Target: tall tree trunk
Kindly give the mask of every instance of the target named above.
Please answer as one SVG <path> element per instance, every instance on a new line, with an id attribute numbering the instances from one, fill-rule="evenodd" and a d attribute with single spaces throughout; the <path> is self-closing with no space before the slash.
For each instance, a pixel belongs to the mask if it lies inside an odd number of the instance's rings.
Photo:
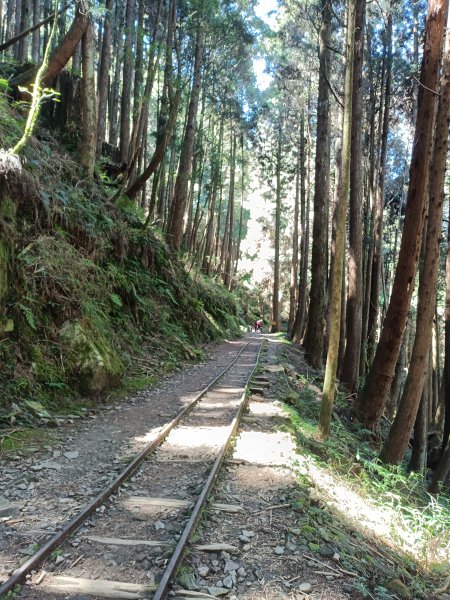
<path id="1" fill-rule="evenodd" d="M 319 435 L 323 440 L 329 436 L 334 399 L 339 348 L 341 321 L 342 285 L 345 250 L 346 214 L 350 178 L 351 131 L 352 127 L 352 96 L 354 57 L 355 17 L 357 0 L 349 0 L 347 9 L 346 50 L 346 62 L 344 88 L 344 109 L 343 116 L 341 180 L 336 232 L 336 246 L 332 284 L 330 333 L 318 429 Z"/>
<path id="2" fill-rule="evenodd" d="M 199 21 L 197 26 L 193 80 L 186 125 L 185 132 L 180 154 L 179 164 L 173 200 L 170 209 L 169 220 L 167 232 L 167 240 L 175 250 L 179 250 L 181 245 L 183 232 L 183 220 L 187 197 L 189 180 L 191 176 L 193 148 L 194 147 L 195 127 L 201 84 L 204 37 L 203 25 L 199 16 Z"/>
<path id="3" fill-rule="evenodd" d="M 442 451 L 443 453 L 450 439 L 450 220 L 449 218 L 447 233 L 446 275 L 445 306 L 444 359 L 443 373 L 444 385 L 444 425 L 443 434 Z"/>
<path id="4" fill-rule="evenodd" d="M 300 195 L 300 180 L 301 162 L 300 149 L 299 149 L 296 166 L 295 183 L 295 195 L 293 221 L 292 246 L 292 256 L 290 274 L 289 305 L 288 331 L 288 335 L 292 340 L 293 329 L 296 313 L 297 304 L 298 282 L 299 244 L 299 217 Z M 302 142 L 300 140 L 299 145 L 300 146 Z"/>
<path id="5" fill-rule="evenodd" d="M 450 104 L 450 27 L 446 36 L 446 46 L 443 59 L 443 72 L 436 120 L 434 149 L 430 177 L 428 220 L 426 231 L 423 266 L 420 272 L 415 340 L 405 386 L 395 419 L 381 453 L 382 461 L 392 464 L 399 463 L 405 454 L 418 409 L 428 370 L 429 356 L 432 334 L 433 317 L 435 311 L 439 262 L 439 241 L 441 233 L 445 171 L 448 141 L 448 124 Z"/>
<path id="6" fill-rule="evenodd" d="M 30 20 L 30 0 L 22 0 L 21 8 L 20 27 L 20 31 L 24 31 L 29 28 Z M 28 58 L 28 39 L 25 37 L 20 40 L 18 46 L 18 60 L 21 62 L 26 62 Z"/>
<path id="7" fill-rule="evenodd" d="M 317 114 L 317 130 L 315 168 L 314 209 L 312 251 L 311 278 L 310 296 L 307 328 L 303 343 L 307 359 L 315 367 L 320 367 L 322 362 L 325 310 L 326 252 L 326 217 L 328 202 L 329 172 L 329 136 L 330 132 L 329 115 L 329 102 L 328 69 L 330 48 L 331 5 L 330 0 L 322 0 L 322 21 L 320 30 L 319 59 L 320 63 Z"/>
<path id="8" fill-rule="evenodd" d="M 352 394 L 356 391 L 359 372 L 359 366 L 361 342 L 362 314 L 362 223 L 363 188 L 362 183 L 362 155 L 363 151 L 362 136 L 363 106 L 362 70 L 364 54 L 364 37 L 366 0 L 359 0 L 356 6 L 355 31 L 355 47 L 353 81 L 352 113 L 351 152 L 349 210 L 349 248 L 348 271 L 348 286 L 346 320 L 346 341 L 345 352 L 341 372 L 341 381 Z"/>
<path id="9" fill-rule="evenodd" d="M 209 205 L 209 214 L 206 229 L 206 233 L 204 251 L 202 266 L 202 270 L 206 275 L 210 275 L 213 250 L 214 232 L 215 206 L 220 177 L 221 167 L 221 158 L 223 142 L 224 118 L 224 112 L 222 111 L 220 120 L 219 133 L 217 147 L 217 152 L 213 153 L 212 158 L 211 191 Z"/>
<path id="10" fill-rule="evenodd" d="M 232 271 L 233 263 L 233 249 L 234 209 L 235 185 L 236 155 L 236 136 L 232 127 L 231 132 L 232 140 L 231 147 L 230 170 L 229 196 L 228 201 L 228 208 L 229 218 L 227 227 L 228 231 L 226 252 L 225 261 L 224 284 L 227 289 L 231 290 L 232 279 L 233 275 Z"/>
<path id="11" fill-rule="evenodd" d="M 297 304 L 295 318 L 293 325 L 291 337 L 294 343 L 300 344 L 302 338 L 306 309 L 307 278 L 308 256 L 308 237 L 307 220 L 308 218 L 306 204 L 306 185 L 305 142 L 304 112 L 302 109 L 300 124 L 299 163 L 300 189 L 300 268 L 298 282 Z"/>
<path id="12" fill-rule="evenodd" d="M 418 114 L 410 170 L 410 177 L 403 233 L 396 272 L 388 310 L 373 363 L 365 386 L 359 398 L 358 409 L 359 419 L 368 427 L 374 427 L 381 415 L 388 397 L 402 341 L 418 263 L 425 217 L 429 175 L 432 147 L 435 106 L 435 90 L 437 86 L 442 52 L 442 43 L 449 0 L 429 0 L 421 74 L 421 84 L 419 92 Z M 383 458 L 390 462 L 400 454 L 403 444 L 395 444 L 397 452 L 383 452 Z M 409 395 L 404 392 L 402 397 L 406 399 Z"/>
<path id="13" fill-rule="evenodd" d="M 368 362 L 372 361 L 375 350 L 379 316 L 379 298 L 382 273 L 383 251 L 383 218 L 385 181 L 390 108 L 392 63 L 392 16 L 389 12 L 386 16 L 386 48 L 384 104 L 380 155 L 376 177 L 374 223 L 374 232 L 370 299 L 369 310 L 368 337 Z"/>
<path id="14" fill-rule="evenodd" d="M 143 75 L 144 49 L 144 28 L 145 6 L 145 0 L 138 0 L 138 21 L 137 26 L 136 49 L 134 81 L 134 90 L 133 113 L 133 121 L 135 120 L 141 99 L 142 95 Z"/>
<path id="15" fill-rule="evenodd" d="M 120 162 L 127 162 L 128 158 L 130 138 L 131 106 L 132 89 L 133 51 L 133 35 L 135 0 L 126 0 L 125 31 L 125 38 L 123 64 L 122 93 L 121 100 L 120 123 Z"/>
<path id="16" fill-rule="evenodd" d="M 111 35 L 112 13 L 114 5 L 114 0 L 106 0 L 105 8 L 104 29 L 98 80 L 98 112 L 97 135 L 97 141 L 96 156 L 98 160 L 101 155 L 102 145 L 105 140 L 106 126 L 106 113 L 108 96 L 110 91 L 109 86 L 109 72 L 111 60 Z"/>
<path id="17" fill-rule="evenodd" d="M 32 38 L 32 61 L 37 64 L 40 59 L 40 30 L 36 29 L 33 33 Z M 40 20 L 41 14 L 41 0 L 33 0 L 33 24 L 37 24 Z"/>
<path id="18" fill-rule="evenodd" d="M 122 54 L 124 41 L 123 30 L 123 26 L 125 14 L 124 13 L 126 5 L 123 2 L 117 1 L 116 6 L 114 22 L 114 33 L 113 46 L 115 50 L 114 54 L 115 58 L 114 67 L 114 71 L 109 98 L 109 143 L 114 146 L 117 145 L 119 126 L 118 115 L 118 111 L 120 83 L 120 74 L 122 63 Z"/>
<path id="19" fill-rule="evenodd" d="M 82 66 L 83 70 L 82 85 L 82 106 L 83 128 L 80 162 L 85 169 L 88 175 L 92 176 L 94 169 L 97 135 L 95 80 L 95 59 L 94 36 L 94 29 L 92 18 L 90 16 L 82 41 Z"/>
<path id="20" fill-rule="evenodd" d="M 274 262 L 273 287 L 272 304 L 271 333 L 275 333 L 279 331 L 280 327 L 280 247 L 281 223 L 281 177 L 282 127 L 282 117 L 279 113 L 279 120 L 276 159 L 276 196 L 275 219 Z"/>

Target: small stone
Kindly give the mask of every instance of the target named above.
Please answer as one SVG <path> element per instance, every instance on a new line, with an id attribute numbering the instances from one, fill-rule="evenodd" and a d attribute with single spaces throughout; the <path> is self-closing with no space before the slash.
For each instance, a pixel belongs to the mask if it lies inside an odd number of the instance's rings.
<path id="1" fill-rule="evenodd" d="M 203 565 L 198 568 L 198 574 L 202 577 L 206 577 L 208 574 L 210 570 L 208 566 L 204 565 Z"/>
<path id="2" fill-rule="evenodd" d="M 237 575 L 241 577 L 245 577 L 247 576 L 247 572 L 245 568 L 241 567 L 237 570 Z"/>
<path id="3" fill-rule="evenodd" d="M 276 546 L 274 549 L 274 553 L 278 555 L 280 555 L 284 554 L 285 550 L 284 547 L 280 546 Z"/>
<path id="4" fill-rule="evenodd" d="M 249 537 L 244 535 L 239 535 L 239 540 L 244 543 L 247 544 L 249 544 L 251 541 Z"/>
<path id="5" fill-rule="evenodd" d="M 311 583 L 307 582 L 303 582 L 296 588 L 300 591 L 307 594 L 311 592 L 312 588 L 312 587 Z"/>
<path id="6" fill-rule="evenodd" d="M 343 586 L 343 591 L 346 593 L 352 593 L 353 589 L 354 589 L 353 586 L 347 583 L 346 582 Z"/>
<path id="7" fill-rule="evenodd" d="M 228 589 L 224 589 L 223 586 L 219 586 L 215 585 L 217 586 L 213 586 L 206 588 L 208 592 L 211 596 L 218 597 L 226 595 L 229 593 Z"/>
<path id="8" fill-rule="evenodd" d="M 16 487 L 21 490 L 25 490 L 27 489 L 27 485 L 25 483 L 21 483 L 16 486 Z"/>
<path id="9" fill-rule="evenodd" d="M 242 535 L 249 538 L 254 537 L 255 533 L 253 531 L 249 530 L 242 530 Z"/>
<path id="10" fill-rule="evenodd" d="M 139 552 L 136 556 L 135 558 L 136 562 L 143 562 L 145 559 L 146 561 L 147 556 L 146 552 Z"/>
<path id="11" fill-rule="evenodd" d="M 68 451 L 63 453 L 64 457 L 70 459 L 75 459 L 79 457 L 79 452 L 77 451 Z"/>
<path id="12" fill-rule="evenodd" d="M 233 577 L 230 574 L 223 579 L 223 586 L 229 589 L 232 589 L 234 585 Z"/>
<path id="13" fill-rule="evenodd" d="M 220 554 L 220 558 L 221 558 L 226 561 L 230 559 L 231 557 L 229 553 L 225 551 L 222 551 Z"/>
<path id="14" fill-rule="evenodd" d="M 231 560 L 227 560 L 225 565 L 224 570 L 225 573 L 233 571 L 237 571 L 238 568 L 239 570 L 239 564 Z"/>
<path id="15" fill-rule="evenodd" d="M 339 561 L 340 559 L 340 554 L 336 552 L 335 552 L 332 558 L 334 559 L 332 560 Z"/>
<path id="16" fill-rule="evenodd" d="M 155 522 L 154 526 L 157 531 L 162 530 L 166 528 L 165 524 L 161 521 L 156 521 L 158 522 Z"/>
<path id="17" fill-rule="evenodd" d="M 60 556 L 57 556 L 55 561 L 55 565 L 58 565 L 65 561 L 65 558 L 63 556 L 59 555 Z"/>
<path id="18" fill-rule="evenodd" d="M 18 515 L 19 513 L 19 507 L 18 507 L 10 502 L 10 501 L 3 497 L 0 497 L 0 517 L 13 517 Z"/>

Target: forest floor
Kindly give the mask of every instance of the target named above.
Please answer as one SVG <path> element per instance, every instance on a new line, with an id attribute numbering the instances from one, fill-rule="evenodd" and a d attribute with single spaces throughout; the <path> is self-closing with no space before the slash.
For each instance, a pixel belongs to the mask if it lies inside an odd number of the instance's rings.
<path id="1" fill-rule="evenodd" d="M 355 600 L 362 598 L 430 599 L 449 570 L 449 506 L 429 499 L 427 505 L 416 489 L 418 482 L 395 473 L 388 477 L 376 467 L 369 471 L 371 441 L 347 430 L 338 414 L 333 425 L 333 440 L 325 445 L 317 443 L 314 434 L 320 400 L 320 374 L 309 369 L 300 353 L 281 337 L 266 335 L 267 345 L 261 368 L 271 383 L 262 395 L 251 395 L 249 409 L 215 490 L 215 501 L 240 503 L 245 510 L 237 514 L 205 515 L 196 541 L 231 543 L 239 549 L 237 554 L 188 555 L 180 569 L 177 584 L 185 598 L 201 589 L 234 600 L 268 599 Z M 210 345 L 203 363 L 177 371 L 156 385 L 130 396 L 123 402 L 87 412 L 85 417 L 43 433 L 42 441 L 1 457 L 0 494 L 17 509 L 15 514 L 5 517 L 0 533 L 0 581 L 16 566 L 17 549 L 11 541 L 11 526 L 28 530 L 19 550 L 25 556 L 33 551 L 43 538 L 87 502 L 148 440 L 150 435 L 177 413 L 228 361 L 235 348 L 234 341 Z M 60 558 L 56 557 L 54 569 L 57 573 Z"/>

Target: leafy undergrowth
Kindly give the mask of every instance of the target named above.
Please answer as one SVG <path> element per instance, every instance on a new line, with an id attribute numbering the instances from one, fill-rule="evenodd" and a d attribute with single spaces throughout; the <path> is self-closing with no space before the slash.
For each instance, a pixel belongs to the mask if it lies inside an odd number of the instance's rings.
<path id="1" fill-rule="evenodd" d="M 395 598 L 430 599 L 450 569 L 450 504 L 448 496 L 431 497 L 427 492 L 422 477 L 406 471 L 403 467 L 383 466 L 377 459 L 377 447 L 373 442 L 371 432 L 361 429 L 348 419 L 348 407 L 334 416 L 330 439 L 324 443 L 318 441 L 316 435 L 320 404 L 318 381 L 290 366 L 286 368 L 289 386 L 285 407 L 290 417 L 291 426 L 298 443 L 299 452 L 295 465 L 301 487 L 310 492 L 298 501 L 304 504 L 305 514 L 304 532 L 311 550 L 317 552 L 323 542 L 332 544 L 338 549 L 341 565 L 350 572 L 357 574 L 352 586 L 365 597 L 378 599 Z M 345 407 L 345 399 L 339 400 Z"/>
<path id="2" fill-rule="evenodd" d="M 14 219 L 8 214 L 8 223 L 0 217 L 0 237 L 6 231 L 14 238 L 15 258 L 9 269 L 9 292 L 0 309 L 0 427 L 12 428 L 38 424 L 56 424 L 60 416 L 108 397 L 121 386 L 125 393 L 147 386 L 163 373 L 177 368 L 184 362 L 198 360 L 207 341 L 240 334 L 244 317 L 240 303 L 220 283 L 196 273 L 188 273 L 183 264 L 168 248 L 160 232 L 151 228 L 143 229 L 144 213 L 124 197 L 113 202 L 114 187 L 106 187 L 100 174 L 94 181 L 86 179 L 75 158 L 46 129 L 41 129 L 26 148 L 24 166 L 29 184 L 25 197 L 12 189 L 8 192 L 18 210 Z M 11 108 L 0 93 L 0 138 L 8 149 L 20 135 L 20 107 Z M 84 351 L 89 352 L 89 359 L 108 367 L 105 373 L 84 381 L 87 369 L 81 358 Z"/>

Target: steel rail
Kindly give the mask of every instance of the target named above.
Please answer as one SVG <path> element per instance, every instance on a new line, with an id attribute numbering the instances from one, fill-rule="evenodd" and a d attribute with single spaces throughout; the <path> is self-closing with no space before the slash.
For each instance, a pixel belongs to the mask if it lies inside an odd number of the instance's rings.
<path id="1" fill-rule="evenodd" d="M 35 568 L 70 535 L 76 531 L 98 507 L 102 505 L 138 468 L 151 452 L 155 450 L 165 439 L 170 432 L 196 405 L 233 366 L 253 340 L 249 340 L 225 369 L 195 397 L 193 401 L 180 411 L 176 417 L 162 428 L 158 436 L 143 449 L 136 457 L 116 478 L 112 483 L 88 504 L 78 514 L 65 524 L 61 530 L 51 538 L 27 561 L 12 574 L 10 578 L 0 585 L 0 598 L 9 591 L 13 590 L 16 585 L 21 583 L 25 576 Z"/>
<path id="2" fill-rule="evenodd" d="M 201 516 L 202 511 L 209 496 L 221 467 L 230 442 L 234 436 L 239 424 L 242 413 L 246 403 L 246 394 L 248 385 L 259 364 L 263 342 L 261 341 L 255 365 L 246 381 L 245 388 L 240 400 L 239 406 L 235 416 L 228 429 L 227 439 L 222 446 L 205 483 L 202 491 L 197 500 L 190 517 L 183 531 L 157 588 L 151 600 L 163 600 L 166 596 L 169 590 L 170 585 L 182 556 L 191 536 L 195 529 Z"/>

